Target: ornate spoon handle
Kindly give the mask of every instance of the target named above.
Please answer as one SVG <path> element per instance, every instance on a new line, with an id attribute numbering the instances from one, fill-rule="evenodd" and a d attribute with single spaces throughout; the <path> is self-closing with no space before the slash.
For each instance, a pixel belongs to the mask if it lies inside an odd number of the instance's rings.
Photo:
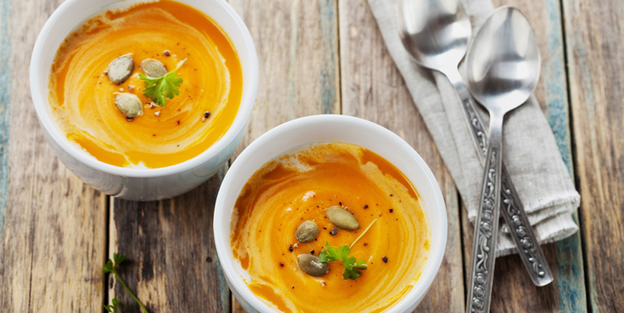
<path id="1" fill-rule="evenodd" d="M 503 116 L 492 116 L 490 132 L 491 136 L 488 149 L 482 187 L 479 209 L 475 227 L 473 242 L 470 282 L 468 286 L 467 313 L 489 312 L 498 238 L 501 191 L 502 151 L 502 126 Z"/>
<path id="2" fill-rule="evenodd" d="M 529 273 L 533 283 L 537 286 L 544 286 L 553 281 L 553 277 L 547 262 L 533 230 L 530 225 L 513 185 L 509 179 L 503 163 L 502 172 L 502 195 L 501 208 L 503 217 L 510 230 L 511 236 L 519 252 L 520 257 Z"/>
<path id="3" fill-rule="evenodd" d="M 544 286 L 552 282 L 553 278 L 551 272 L 525 212 L 519 198 L 503 164 L 502 173 L 502 195 L 501 208 L 503 217 L 510 230 L 511 236 L 519 252 L 519 254 L 534 284 L 538 286 Z M 474 102 L 458 72 L 452 74 L 449 72 L 447 76 L 455 88 L 460 97 L 467 121 L 470 128 L 474 145 L 477 150 L 482 152 L 477 154 L 483 165 L 485 160 L 484 158 L 487 152 L 488 140 L 484 125 L 479 113 L 476 110 Z"/>

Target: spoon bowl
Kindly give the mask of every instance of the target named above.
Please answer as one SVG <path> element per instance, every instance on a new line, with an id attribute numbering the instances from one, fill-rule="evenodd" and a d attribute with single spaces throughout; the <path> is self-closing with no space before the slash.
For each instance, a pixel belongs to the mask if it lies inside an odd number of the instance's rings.
<path id="1" fill-rule="evenodd" d="M 451 68 L 456 70 L 459 63 L 464 57 L 472 31 L 468 17 L 458 0 L 423 0 L 419 1 L 407 0 L 399 0 L 399 26 L 402 43 L 415 61 L 423 67 L 444 72 L 444 69 Z"/>
<path id="2" fill-rule="evenodd" d="M 538 82 L 540 73 L 540 55 L 536 37 L 531 26 L 526 18 L 518 9 L 511 7 L 502 7 L 495 12 L 483 25 L 477 33 L 471 48 L 467 56 L 467 74 L 468 84 L 474 98 L 489 110 L 499 110 L 508 111 L 513 109 L 526 101 L 532 93 Z"/>

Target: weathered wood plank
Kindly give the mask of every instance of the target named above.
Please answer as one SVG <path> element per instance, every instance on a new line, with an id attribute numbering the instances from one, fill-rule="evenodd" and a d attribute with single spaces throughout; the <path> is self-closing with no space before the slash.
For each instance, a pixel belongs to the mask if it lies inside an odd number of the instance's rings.
<path id="1" fill-rule="evenodd" d="M 226 170 L 225 166 L 222 171 L 196 189 L 176 198 L 154 202 L 137 202 L 114 199 L 111 211 L 111 230 L 109 256 L 116 252 L 126 255 L 128 259 L 121 268 L 120 275 L 150 312 L 230 312 L 229 291 L 225 285 L 217 259 L 212 225 L 214 205 L 219 187 Z M 109 291 L 109 298 L 118 297 L 124 312 L 139 312 L 140 308 L 117 281 L 111 275 L 108 279 Z"/>
<path id="2" fill-rule="evenodd" d="M 579 233 L 556 244 L 542 246 L 555 280 L 551 285 L 541 288 L 533 286 L 520 259 L 516 256 L 503 257 L 497 260 L 492 312 L 511 310 L 515 312 L 553 311 L 568 312 L 586 312 L 587 308 L 585 292 L 581 243 Z M 570 123 L 564 62 L 563 34 L 561 26 L 562 19 L 558 0 L 493 0 L 495 6 L 510 5 L 517 7 L 526 15 L 534 29 L 538 38 L 542 60 L 541 78 L 535 92 L 536 96 L 545 112 L 555 135 L 562 156 L 572 175 L 572 157 L 570 151 Z M 464 221 L 464 232 L 471 237 L 465 237 L 466 260 L 470 260 L 473 227 Z"/>
<path id="3" fill-rule="evenodd" d="M 230 0 L 230 4 L 234 7 L 244 20 L 254 40 L 260 65 L 260 76 L 258 92 L 249 127 L 238 152 L 266 131 L 289 120 L 305 116 L 324 113 L 339 113 L 339 83 L 336 2 L 332 0 L 309 1 L 291 0 L 272 1 L 268 0 Z"/>
<path id="4" fill-rule="evenodd" d="M 624 273 L 624 187 L 624 150 L 623 146 L 624 118 L 622 91 L 624 87 L 624 44 L 621 39 L 624 35 L 624 25 L 621 20 L 624 15 L 624 2 L 617 0 L 564 0 L 563 3 L 569 73 L 570 95 L 572 108 L 576 163 L 582 201 L 581 210 L 581 219 L 588 283 L 590 308 L 592 312 L 624 312 L 624 281 L 620 273 Z"/>
<path id="5" fill-rule="evenodd" d="M 255 139 L 268 130 L 291 119 L 315 114 L 340 112 L 339 68 L 338 53 L 337 4 L 335 0 L 306 1 L 291 0 L 230 0 L 229 2 L 243 18 L 253 38 L 257 50 L 260 68 L 260 80 L 257 98 L 247 133 L 237 153 Z M 244 312 L 232 296 L 232 312 Z"/>
<path id="6" fill-rule="evenodd" d="M 104 295 L 104 284 L 101 267 L 105 258 L 106 232 L 106 197 L 85 185 L 61 164 L 48 145 L 35 115 L 28 86 L 28 66 L 35 40 L 44 22 L 61 1 L 42 2 L 33 0 L 23 0 L 17 1 L 3 0 L 0 18 L 3 28 L 8 22 L 8 31 L 0 36 L 3 42 L 10 42 L 10 48 L 2 47 L 2 54 L 8 56 L 9 63 L 2 62 L 2 83 L 6 87 L 1 90 L 4 118 L 8 116 L 6 100 L 10 103 L 11 122 L 9 127 L 8 154 L 4 142 L 2 158 L 6 158 L 10 175 L 7 190 L 6 207 L 0 209 L 4 211 L 4 224 L 0 244 L 0 305 L 2 312 L 101 312 Z M 5 70 L 10 67 L 9 77 Z"/>
<path id="7" fill-rule="evenodd" d="M 0 241 L 2 241 L 2 231 L 4 223 L 4 212 L 6 209 L 6 200 L 8 184 L 8 169 L 7 165 L 8 153 L 9 117 L 9 109 L 11 97 L 11 76 L 9 63 L 12 50 L 10 44 L 8 27 L 11 11 L 11 0 L 0 0 L 0 51 L 6 51 L 0 55 L 0 90 L 4 90 L 0 94 Z"/>
<path id="8" fill-rule="evenodd" d="M 460 224 L 458 195 L 451 176 L 439 154 L 432 139 L 427 130 L 422 118 L 416 108 L 401 76 L 387 50 L 378 27 L 366 0 L 339 0 L 342 108 L 343 114 L 361 117 L 375 122 L 397 133 L 418 151 L 433 171 L 441 187 L 446 200 L 449 223 L 448 239 L 444 261 L 433 285 L 425 298 L 418 307 L 417 312 L 462 312 L 464 307 L 464 290 Z"/>

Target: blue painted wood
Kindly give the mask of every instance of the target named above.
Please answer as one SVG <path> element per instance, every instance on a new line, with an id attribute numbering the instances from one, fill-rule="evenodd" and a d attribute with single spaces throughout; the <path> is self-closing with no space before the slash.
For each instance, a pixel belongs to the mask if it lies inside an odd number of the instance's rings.
<path id="1" fill-rule="evenodd" d="M 542 77 L 544 81 L 547 110 L 547 118 L 555 136 L 562 157 L 569 171 L 570 175 L 574 180 L 573 165 L 571 151 L 570 118 L 564 62 L 564 55 L 561 8 L 559 0 L 549 0 L 545 2 L 548 20 L 547 46 L 550 57 L 544 59 Z M 554 272 L 560 300 L 559 304 L 561 312 L 587 312 L 587 304 L 582 251 L 580 234 L 578 233 L 555 244 L 556 252 L 556 264 L 551 264 L 551 268 Z M 573 217 L 578 225 L 578 216 L 575 212 Z"/>
<path id="2" fill-rule="evenodd" d="M 8 174 L 8 169 L 7 165 L 8 157 L 9 117 L 9 112 L 11 96 L 11 90 L 10 67 L 9 62 L 11 50 L 8 29 L 8 25 L 10 17 L 11 7 L 11 0 L 0 0 L 0 241 L 3 237 L 4 217 L 7 200 Z"/>
<path id="3" fill-rule="evenodd" d="M 568 61 L 571 104 L 574 121 L 574 150 L 577 157 L 576 170 L 583 202 L 579 213 L 582 227 L 587 296 L 590 312 L 621 312 L 624 305 L 624 284 L 622 278 L 624 271 L 623 253 L 624 249 L 624 233 L 622 227 L 624 223 L 624 205 L 622 199 L 624 194 L 623 165 L 624 156 L 621 142 L 624 122 L 622 99 L 622 78 L 624 74 L 624 46 L 621 40 L 624 30 L 621 18 L 624 12 L 624 2 L 620 0 L 562 0 L 566 32 L 566 53 Z"/>

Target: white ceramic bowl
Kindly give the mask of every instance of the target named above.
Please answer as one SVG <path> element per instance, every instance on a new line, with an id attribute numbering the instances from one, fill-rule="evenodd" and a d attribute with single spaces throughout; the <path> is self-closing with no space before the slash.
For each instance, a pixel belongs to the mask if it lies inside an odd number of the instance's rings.
<path id="1" fill-rule="evenodd" d="M 142 0 L 68 0 L 61 4 L 44 25 L 35 45 L 30 68 L 30 82 L 32 96 L 37 115 L 50 145 L 61 160 L 74 174 L 93 187 L 107 194 L 126 199 L 137 200 L 152 200 L 168 198 L 181 194 L 199 185 L 216 173 L 232 154 L 240 142 L 247 126 L 256 95 L 258 83 L 258 64 L 256 52 L 252 39 L 244 23 L 230 5 L 223 0 L 176 0 L 195 8 L 212 18 L 227 33 L 239 55 L 243 73 L 243 92 L 240 107 L 236 117 L 230 128 L 222 138 L 197 157 L 176 165 L 154 169 L 138 169 L 117 167 L 97 160 L 74 144 L 70 143 L 51 116 L 51 108 L 48 101 L 48 85 L 51 67 L 58 49 L 65 38 L 89 19 L 111 9 L 126 8 L 136 3 L 150 1 Z"/>
<path id="2" fill-rule="evenodd" d="M 274 312 L 271 308 L 254 295 L 241 276 L 244 272 L 239 262 L 234 260 L 230 244 L 230 229 L 233 207 L 242 188 L 254 172 L 267 162 L 296 147 L 312 143 L 331 142 L 339 142 L 355 144 L 375 152 L 386 159 L 404 173 L 418 191 L 424 203 L 423 208 L 428 218 L 431 232 L 431 246 L 429 258 L 420 277 L 411 290 L 403 299 L 387 311 L 394 313 L 412 312 L 425 295 L 439 269 L 445 251 L 447 236 L 447 220 L 444 200 L 438 184 L 430 169 L 414 149 L 396 134 L 374 123 L 358 118 L 340 115 L 317 115 L 302 118 L 285 123 L 265 133 L 247 147 L 228 170 L 217 197 L 214 220 L 214 228 L 217 253 L 229 286 L 238 301 L 249 312 Z"/>

